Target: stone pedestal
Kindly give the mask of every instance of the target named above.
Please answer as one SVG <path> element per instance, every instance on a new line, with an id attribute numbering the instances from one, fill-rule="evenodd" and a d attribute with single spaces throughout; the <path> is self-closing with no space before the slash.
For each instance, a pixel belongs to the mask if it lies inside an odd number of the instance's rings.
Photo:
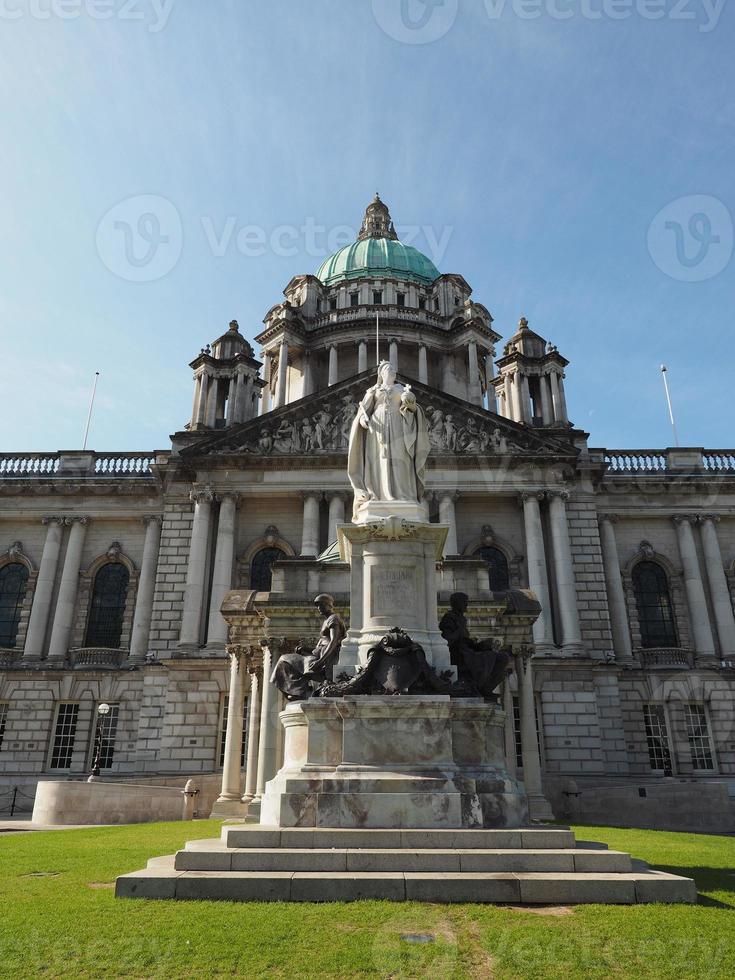
<path id="1" fill-rule="evenodd" d="M 377 518 L 366 523 L 337 525 L 340 558 L 350 564 L 350 628 L 342 647 L 335 677 L 341 672 L 354 673 L 357 666 L 366 664 L 368 650 L 392 627 L 400 626 L 424 649 L 428 661 L 438 672 L 452 670 L 448 648 L 438 629 L 436 563 L 441 559 L 448 530 L 447 526 L 412 520 L 398 514 Z M 380 506 L 401 506 L 393 501 Z"/>
<path id="2" fill-rule="evenodd" d="M 381 828 L 447 828 L 518 827 L 528 821 L 524 790 L 506 771 L 503 741 L 504 711 L 479 699 L 455 699 L 445 696 L 358 696 L 332 699 L 315 699 L 289 704 L 280 716 L 285 729 L 284 766 L 266 787 L 261 806 L 261 824 L 279 827 Z"/>

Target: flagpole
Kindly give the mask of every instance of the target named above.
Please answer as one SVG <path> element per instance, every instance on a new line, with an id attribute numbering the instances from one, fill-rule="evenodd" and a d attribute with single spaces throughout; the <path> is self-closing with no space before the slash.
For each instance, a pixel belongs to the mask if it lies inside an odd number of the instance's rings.
<path id="1" fill-rule="evenodd" d="M 665 364 L 662 364 L 660 368 L 663 380 L 669 416 L 674 438 L 674 444 L 678 449 L 679 443 L 674 418 L 672 404 L 667 379 L 667 368 Z"/>
<path id="2" fill-rule="evenodd" d="M 95 375 L 93 387 L 88 414 L 84 435 L 82 450 L 86 450 L 92 415 L 94 404 L 99 374 L 98 370 Z"/>
<path id="3" fill-rule="evenodd" d="M 376 312 L 376 365 L 379 365 L 380 361 L 379 350 L 379 313 Z"/>

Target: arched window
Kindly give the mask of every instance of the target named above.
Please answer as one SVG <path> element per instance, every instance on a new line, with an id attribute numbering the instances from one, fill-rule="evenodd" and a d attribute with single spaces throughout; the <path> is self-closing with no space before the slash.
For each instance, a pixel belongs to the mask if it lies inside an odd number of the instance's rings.
<path id="1" fill-rule="evenodd" d="M 103 565 L 96 574 L 93 587 L 86 635 L 85 646 L 89 647 L 120 648 L 123 619 L 125 610 L 129 580 L 129 572 L 124 564 L 116 562 Z"/>
<path id="2" fill-rule="evenodd" d="M 26 566 L 19 562 L 11 562 L 0 569 L 0 648 L 14 648 L 16 641 L 21 611 L 25 597 L 29 572 Z"/>
<path id="3" fill-rule="evenodd" d="M 499 548 L 487 546 L 489 547 L 482 547 L 475 551 L 474 556 L 482 559 L 489 565 L 489 581 L 490 589 L 497 592 L 506 591 L 510 589 L 508 563 L 505 555 Z"/>
<path id="4" fill-rule="evenodd" d="M 632 570 L 632 582 L 637 606 L 642 648 L 674 647 L 678 645 L 678 641 L 667 575 L 662 566 L 653 561 L 641 561 Z"/>
<path id="5" fill-rule="evenodd" d="M 250 588 L 259 591 L 270 591 L 272 583 L 272 567 L 275 562 L 287 556 L 281 549 L 274 547 L 266 547 L 257 552 L 252 559 L 250 578 Z"/>

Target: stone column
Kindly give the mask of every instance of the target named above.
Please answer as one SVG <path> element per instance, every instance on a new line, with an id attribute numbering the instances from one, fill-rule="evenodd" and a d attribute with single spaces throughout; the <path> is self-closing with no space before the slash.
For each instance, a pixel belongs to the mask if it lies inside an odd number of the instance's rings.
<path id="1" fill-rule="evenodd" d="M 517 371 L 512 375 L 513 416 L 514 420 L 521 423 L 525 422 L 523 404 L 523 397 L 521 377 Z"/>
<path id="2" fill-rule="evenodd" d="M 509 677 L 507 675 L 503 685 L 503 709 L 505 713 L 504 730 L 504 736 L 506 751 L 506 765 L 510 774 L 514 775 L 517 769 L 513 704 L 513 695 L 511 690 Z"/>
<path id="3" fill-rule="evenodd" d="M 367 342 L 363 340 L 358 343 L 358 373 L 362 373 L 363 371 L 367 370 L 368 364 L 367 362 L 368 354 Z"/>
<path id="4" fill-rule="evenodd" d="M 275 401 L 275 407 L 278 408 L 286 404 L 286 398 L 287 376 L 289 348 L 287 341 L 283 340 L 280 345 L 279 350 L 278 368 Z"/>
<path id="5" fill-rule="evenodd" d="M 673 519 L 676 527 L 678 543 L 682 564 L 687 597 L 697 659 L 711 660 L 715 655 L 714 642 L 711 630 L 705 595 L 691 523 L 696 519 L 689 515 L 676 515 Z"/>
<path id="6" fill-rule="evenodd" d="M 418 381 L 424 384 L 428 384 L 428 372 L 427 349 L 425 344 L 420 344 L 418 348 Z"/>
<path id="7" fill-rule="evenodd" d="M 544 375 L 539 378 L 540 386 L 541 404 L 542 420 L 544 425 L 553 425 L 554 417 L 549 379 L 548 375 Z"/>
<path id="8" fill-rule="evenodd" d="M 69 640 L 75 611 L 83 547 L 89 521 L 89 517 L 75 517 L 71 519 L 72 525 L 67 547 L 54 617 L 49 647 L 48 662 L 63 663 L 68 652 Z"/>
<path id="9" fill-rule="evenodd" d="M 337 383 L 338 379 L 338 352 L 336 343 L 329 346 L 329 358 L 328 381 L 328 385 L 331 386 Z"/>
<path id="10" fill-rule="evenodd" d="M 50 612 L 63 533 L 64 519 L 60 517 L 44 517 L 43 522 L 47 529 L 32 605 L 23 656 L 24 662 L 36 662 L 42 659 L 46 633 Z"/>
<path id="11" fill-rule="evenodd" d="M 455 501 L 458 495 L 454 492 L 450 492 L 441 494 L 439 500 L 439 524 L 448 524 L 449 528 L 444 549 L 445 556 L 458 555 L 458 547 L 456 521 Z"/>
<path id="12" fill-rule="evenodd" d="M 338 523 L 344 523 L 345 519 L 345 495 L 341 491 L 332 494 L 329 501 L 328 536 L 328 544 L 331 544 L 337 540 L 337 533 L 336 528 Z"/>
<path id="13" fill-rule="evenodd" d="M 308 351 L 304 351 L 302 356 L 303 362 L 303 397 L 313 394 L 314 388 L 313 357 Z"/>
<path id="14" fill-rule="evenodd" d="M 237 494 L 221 494 L 220 499 L 220 507 L 214 560 L 207 637 L 207 649 L 222 649 L 226 643 L 228 634 L 228 627 L 221 614 L 220 609 L 225 596 L 232 587 L 232 578 L 236 528 Z"/>
<path id="15" fill-rule="evenodd" d="M 241 758 L 242 750 L 244 707 L 244 675 L 246 668 L 245 648 L 237 644 L 231 644 L 226 648 L 230 659 L 230 679 L 228 697 L 228 711 L 221 792 L 215 804 L 241 803 Z"/>
<path id="16" fill-rule="evenodd" d="M 271 383 L 272 361 L 272 354 L 267 351 L 264 355 L 263 377 L 266 384 L 262 390 L 261 405 L 261 415 L 270 411 Z"/>
<path id="17" fill-rule="evenodd" d="M 198 397 L 195 421 L 197 425 L 203 425 L 205 424 L 208 395 L 209 378 L 208 373 L 204 372 L 199 376 Z"/>
<path id="18" fill-rule="evenodd" d="M 505 417 L 511 420 L 515 419 L 514 418 L 513 393 L 512 384 L 512 377 L 510 373 L 506 373 L 504 377 L 504 399 Z"/>
<path id="19" fill-rule="evenodd" d="M 194 393 L 191 420 L 191 428 L 194 428 L 197 422 L 198 407 L 201 387 L 201 375 L 194 375 Z"/>
<path id="20" fill-rule="evenodd" d="M 535 712 L 532 665 L 530 651 L 523 650 L 514 657 L 517 678 L 520 713 L 521 743 L 524 782 L 529 806 L 529 815 L 532 821 L 542 821 L 553 820 L 553 812 L 543 792 Z"/>
<path id="21" fill-rule="evenodd" d="M 633 658 L 629 624 L 615 534 L 614 526 L 618 519 L 615 514 L 600 515 L 599 522 L 601 546 L 609 607 L 614 649 L 617 661 L 631 662 Z"/>
<path id="22" fill-rule="evenodd" d="M 262 648 L 251 648 L 252 658 L 248 667 L 250 679 L 250 688 L 248 698 L 248 737 L 243 803 L 249 803 L 255 798 L 257 782 L 257 770 L 259 750 L 260 715 L 263 672 L 263 657 Z"/>
<path id="23" fill-rule="evenodd" d="M 564 383 L 564 375 L 560 374 L 558 381 L 559 400 L 562 417 L 564 422 L 568 422 L 568 411 L 566 401 Z"/>
<path id="24" fill-rule="evenodd" d="M 141 567 L 138 583 L 129 654 L 129 663 L 145 663 L 148 645 L 161 534 L 162 518 L 157 516 L 148 516 L 143 519 L 146 529 Z"/>
<path id="25" fill-rule="evenodd" d="M 468 400 L 477 405 L 482 405 L 482 392 L 479 374 L 479 365 L 477 347 L 476 341 L 472 340 L 468 344 Z"/>
<path id="26" fill-rule="evenodd" d="M 211 376 L 208 391 L 205 415 L 205 425 L 210 428 L 214 428 L 217 417 L 217 405 L 219 390 L 219 379 Z"/>
<path id="27" fill-rule="evenodd" d="M 395 338 L 391 338 L 389 345 L 389 361 L 394 371 L 398 372 L 398 342 Z"/>
<path id="28" fill-rule="evenodd" d="M 236 424 L 244 421 L 245 403 L 245 375 L 239 372 L 234 377 L 235 385 L 233 401 L 229 411 L 230 421 L 231 424 Z"/>
<path id="29" fill-rule="evenodd" d="M 579 619 L 576 588 L 566 509 L 566 501 L 569 495 L 564 491 L 548 491 L 553 563 L 561 621 L 562 645 L 566 655 L 578 655 L 583 649 Z"/>
<path id="30" fill-rule="evenodd" d="M 563 424 L 567 421 L 566 416 L 566 411 L 565 400 L 562 393 L 560 377 L 557 372 L 552 372 L 549 376 L 550 380 L 554 420 L 558 423 Z"/>
<path id="31" fill-rule="evenodd" d="M 488 352 L 485 356 L 485 372 L 487 391 L 487 410 L 496 414 L 498 413 L 497 397 L 495 387 L 493 383 L 494 377 L 494 369 L 493 352 Z"/>
<path id="32" fill-rule="evenodd" d="M 735 619 L 716 529 L 716 525 L 720 520 L 719 515 L 703 515 L 699 520 L 707 577 L 720 647 L 721 659 L 731 659 L 735 654 Z"/>
<path id="33" fill-rule="evenodd" d="M 541 606 L 541 613 L 533 625 L 533 636 L 536 649 L 540 654 L 550 654 L 554 648 L 552 621 L 544 541 L 539 502 L 544 495 L 537 493 L 521 493 L 520 500 L 523 508 L 529 587 L 535 594 Z"/>
<path id="34" fill-rule="evenodd" d="M 256 794 L 256 799 L 261 800 L 265 789 L 266 782 L 272 778 L 276 770 L 276 728 L 279 723 L 277 690 L 270 680 L 274 660 L 280 654 L 273 655 L 269 646 L 264 646 L 263 651 L 263 663 L 262 674 L 263 678 L 261 706 Z M 280 644 L 276 648 L 280 650 Z"/>
<path id="35" fill-rule="evenodd" d="M 303 517 L 302 540 L 301 556 L 317 556 L 319 552 L 319 493 L 311 491 L 303 494 Z"/>
<path id="36" fill-rule="evenodd" d="M 198 649 L 200 642 L 200 633 L 204 593 L 208 543 L 211 520 L 211 506 L 214 499 L 214 492 L 209 488 L 191 491 L 190 498 L 195 505 L 181 625 L 179 645 L 190 650 Z"/>
<path id="37" fill-rule="evenodd" d="M 520 379 L 521 405 L 522 421 L 531 425 L 533 418 L 533 410 L 530 396 L 528 376 L 522 375 Z"/>

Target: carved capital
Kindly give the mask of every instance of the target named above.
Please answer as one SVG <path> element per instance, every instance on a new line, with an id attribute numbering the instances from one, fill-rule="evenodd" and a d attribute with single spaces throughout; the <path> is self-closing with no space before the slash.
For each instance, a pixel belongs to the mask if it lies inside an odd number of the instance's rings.
<path id="1" fill-rule="evenodd" d="M 569 500 L 570 496 L 569 491 L 561 489 L 547 489 L 546 492 L 546 496 L 550 501 L 554 498 L 558 498 L 565 502 Z"/>
<path id="2" fill-rule="evenodd" d="M 86 527 L 90 522 L 90 517 L 85 515 L 83 516 L 70 516 L 65 518 L 65 524 L 70 526 L 76 523 Z"/>
<path id="3" fill-rule="evenodd" d="M 673 523 L 677 526 L 682 526 L 685 524 L 691 524 L 697 522 L 697 516 L 690 514 L 676 514 L 671 517 Z"/>
<path id="4" fill-rule="evenodd" d="M 521 507 L 528 501 L 534 499 L 539 502 L 543 501 L 545 496 L 543 491 L 523 491 L 518 494 L 518 502 Z"/>
<path id="5" fill-rule="evenodd" d="M 606 523 L 613 524 L 617 524 L 619 520 L 619 516 L 616 514 L 599 514 L 598 517 L 598 524 Z"/>
<path id="6" fill-rule="evenodd" d="M 191 491 L 189 495 L 190 501 L 195 504 L 204 503 L 213 503 L 215 499 L 215 495 L 214 490 L 210 487 L 203 488 L 196 488 Z"/>
<path id="7" fill-rule="evenodd" d="M 64 526 L 67 520 L 62 516 L 46 516 L 42 518 L 42 524 L 45 526 L 54 523 L 60 526 Z"/>
<path id="8" fill-rule="evenodd" d="M 698 516 L 697 521 L 703 524 L 709 522 L 713 524 L 718 524 L 721 520 L 721 515 L 717 514 L 706 514 Z"/>
<path id="9" fill-rule="evenodd" d="M 146 527 L 151 524 L 156 523 L 161 524 L 163 523 L 163 519 L 162 515 L 144 515 L 141 520 Z"/>

